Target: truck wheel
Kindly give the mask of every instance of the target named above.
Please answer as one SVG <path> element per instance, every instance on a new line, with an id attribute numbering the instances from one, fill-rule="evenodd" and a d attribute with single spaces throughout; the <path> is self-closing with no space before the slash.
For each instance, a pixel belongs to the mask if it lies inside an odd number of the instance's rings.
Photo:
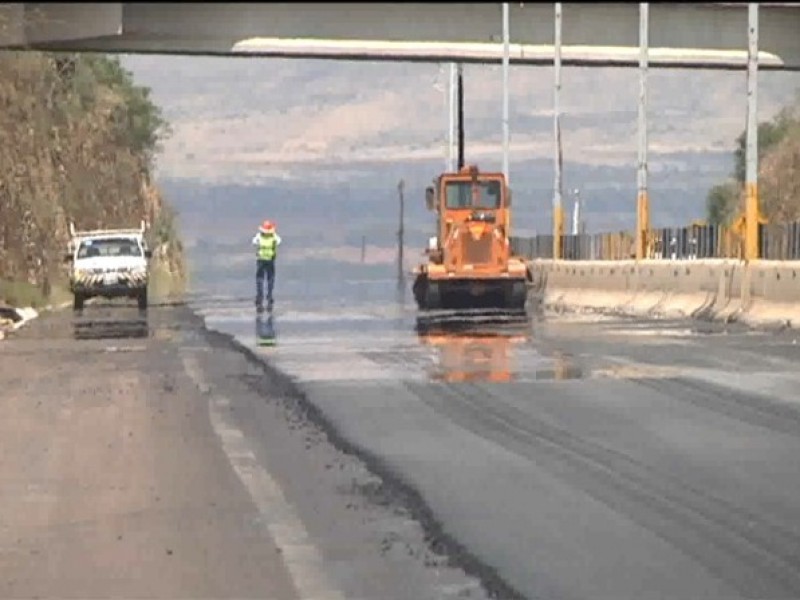
<path id="1" fill-rule="evenodd" d="M 137 298 L 138 308 L 143 311 L 148 309 L 148 298 L 147 287 L 143 287 L 138 293 Z"/>
<path id="2" fill-rule="evenodd" d="M 84 297 L 78 293 L 74 293 L 73 300 L 73 310 L 78 311 L 83 310 L 84 306 Z"/>

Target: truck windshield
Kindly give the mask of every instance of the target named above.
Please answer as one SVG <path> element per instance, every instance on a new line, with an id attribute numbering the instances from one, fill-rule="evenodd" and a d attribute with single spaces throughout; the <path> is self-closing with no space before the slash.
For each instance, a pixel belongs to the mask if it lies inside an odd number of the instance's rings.
<path id="1" fill-rule="evenodd" d="M 486 181 L 476 183 L 474 187 L 471 181 L 465 181 L 461 182 L 450 182 L 445 185 L 446 204 L 446 208 L 450 209 L 467 208 L 477 208 L 492 209 L 501 207 L 501 186 L 499 181 Z M 476 191 L 473 197 L 473 188 Z"/>
<path id="2" fill-rule="evenodd" d="M 127 238 L 106 238 L 102 239 L 82 240 L 77 256 L 79 259 L 83 258 L 105 256 L 109 257 L 122 256 L 142 257 L 142 250 L 136 240 Z"/>

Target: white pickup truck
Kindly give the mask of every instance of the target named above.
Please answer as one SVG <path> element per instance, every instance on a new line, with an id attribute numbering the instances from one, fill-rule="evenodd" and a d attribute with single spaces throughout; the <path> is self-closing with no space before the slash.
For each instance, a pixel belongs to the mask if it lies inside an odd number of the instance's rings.
<path id="1" fill-rule="evenodd" d="M 74 310 L 83 310 L 84 301 L 94 297 L 117 298 L 121 297 L 136 298 L 140 310 L 146 310 L 148 305 L 149 260 L 153 254 L 147 247 L 144 235 L 146 228 L 142 221 L 140 229 L 120 229 L 85 231 L 76 231 L 72 222 L 70 226 L 71 239 L 68 252 L 65 256 L 65 262 L 71 263 L 69 280 L 71 292 L 74 298 Z"/>

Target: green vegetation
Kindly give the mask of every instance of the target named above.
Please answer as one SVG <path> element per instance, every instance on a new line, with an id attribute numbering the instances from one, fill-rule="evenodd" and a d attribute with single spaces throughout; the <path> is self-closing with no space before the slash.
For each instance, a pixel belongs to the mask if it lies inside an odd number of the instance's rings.
<path id="1" fill-rule="evenodd" d="M 66 282 L 66 270 L 61 260 L 68 240 L 68 223 L 73 220 L 79 229 L 102 227 L 137 227 L 142 218 L 153 225 L 151 240 L 157 259 L 169 273 L 183 279 L 183 255 L 172 213 L 150 178 L 159 143 L 169 134 L 169 127 L 145 87 L 137 86 L 116 57 L 85 54 L 75 55 L 28 52 L 4 52 L 0 56 L 0 259 L 0 299 L 25 301 L 38 296 L 47 301 Z"/>
<path id="2" fill-rule="evenodd" d="M 739 199 L 743 185 L 735 181 L 728 181 L 712 187 L 707 196 L 707 203 L 708 219 L 709 223 L 717 225 L 729 226 L 737 215 L 737 210 L 739 207 Z"/>
<path id="3" fill-rule="evenodd" d="M 758 124 L 758 157 L 760 210 L 770 222 L 785 222 L 800 219 L 800 143 L 800 98 L 793 105 L 782 110 L 772 120 Z M 734 153 L 734 170 L 730 180 L 712 187 L 707 196 L 707 212 L 709 223 L 728 226 L 741 210 L 746 171 L 746 131 L 737 138 L 737 147 Z"/>
<path id="4" fill-rule="evenodd" d="M 784 109 L 771 121 L 758 123 L 757 145 L 758 149 L 759 167 L 763 161 L 763 157 L 767 154 L 785 138 L 794 120 L 790 109 Z M 740 184 L 744 184 L 746 177 L 746 130 L 737 139 L 737 147 L 734 153 L 735 164 L 734 177 Z"/>

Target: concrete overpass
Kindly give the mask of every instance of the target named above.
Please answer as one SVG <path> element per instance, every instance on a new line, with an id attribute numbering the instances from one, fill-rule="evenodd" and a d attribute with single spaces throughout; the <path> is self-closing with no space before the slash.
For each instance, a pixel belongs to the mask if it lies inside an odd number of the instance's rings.
<path id="1" fill-rule="evenodd" d="M 1 6 L 0 47 L 74 51 L 262 56 L 362 60 L 399 60 L 432 62 L 501 63 L 501 4 L 488 3 L 350 3 L 330 4 L 300 3 L 250 4 L 238 3 L 8 3 Z M 650 67 L 746 69 L 747 4 L 719 3 L 655 3 L 650 6 Z M 563 65 L 638 66 L 638 5 L 634 3 L 563 5 Z M 760 4 L 759 69 L 800 70 L 800 4 Z M 552 4 L 514 3 L 511 7 L 511 62 L 515 64 L 553 64 L 554 9 Z"/>

